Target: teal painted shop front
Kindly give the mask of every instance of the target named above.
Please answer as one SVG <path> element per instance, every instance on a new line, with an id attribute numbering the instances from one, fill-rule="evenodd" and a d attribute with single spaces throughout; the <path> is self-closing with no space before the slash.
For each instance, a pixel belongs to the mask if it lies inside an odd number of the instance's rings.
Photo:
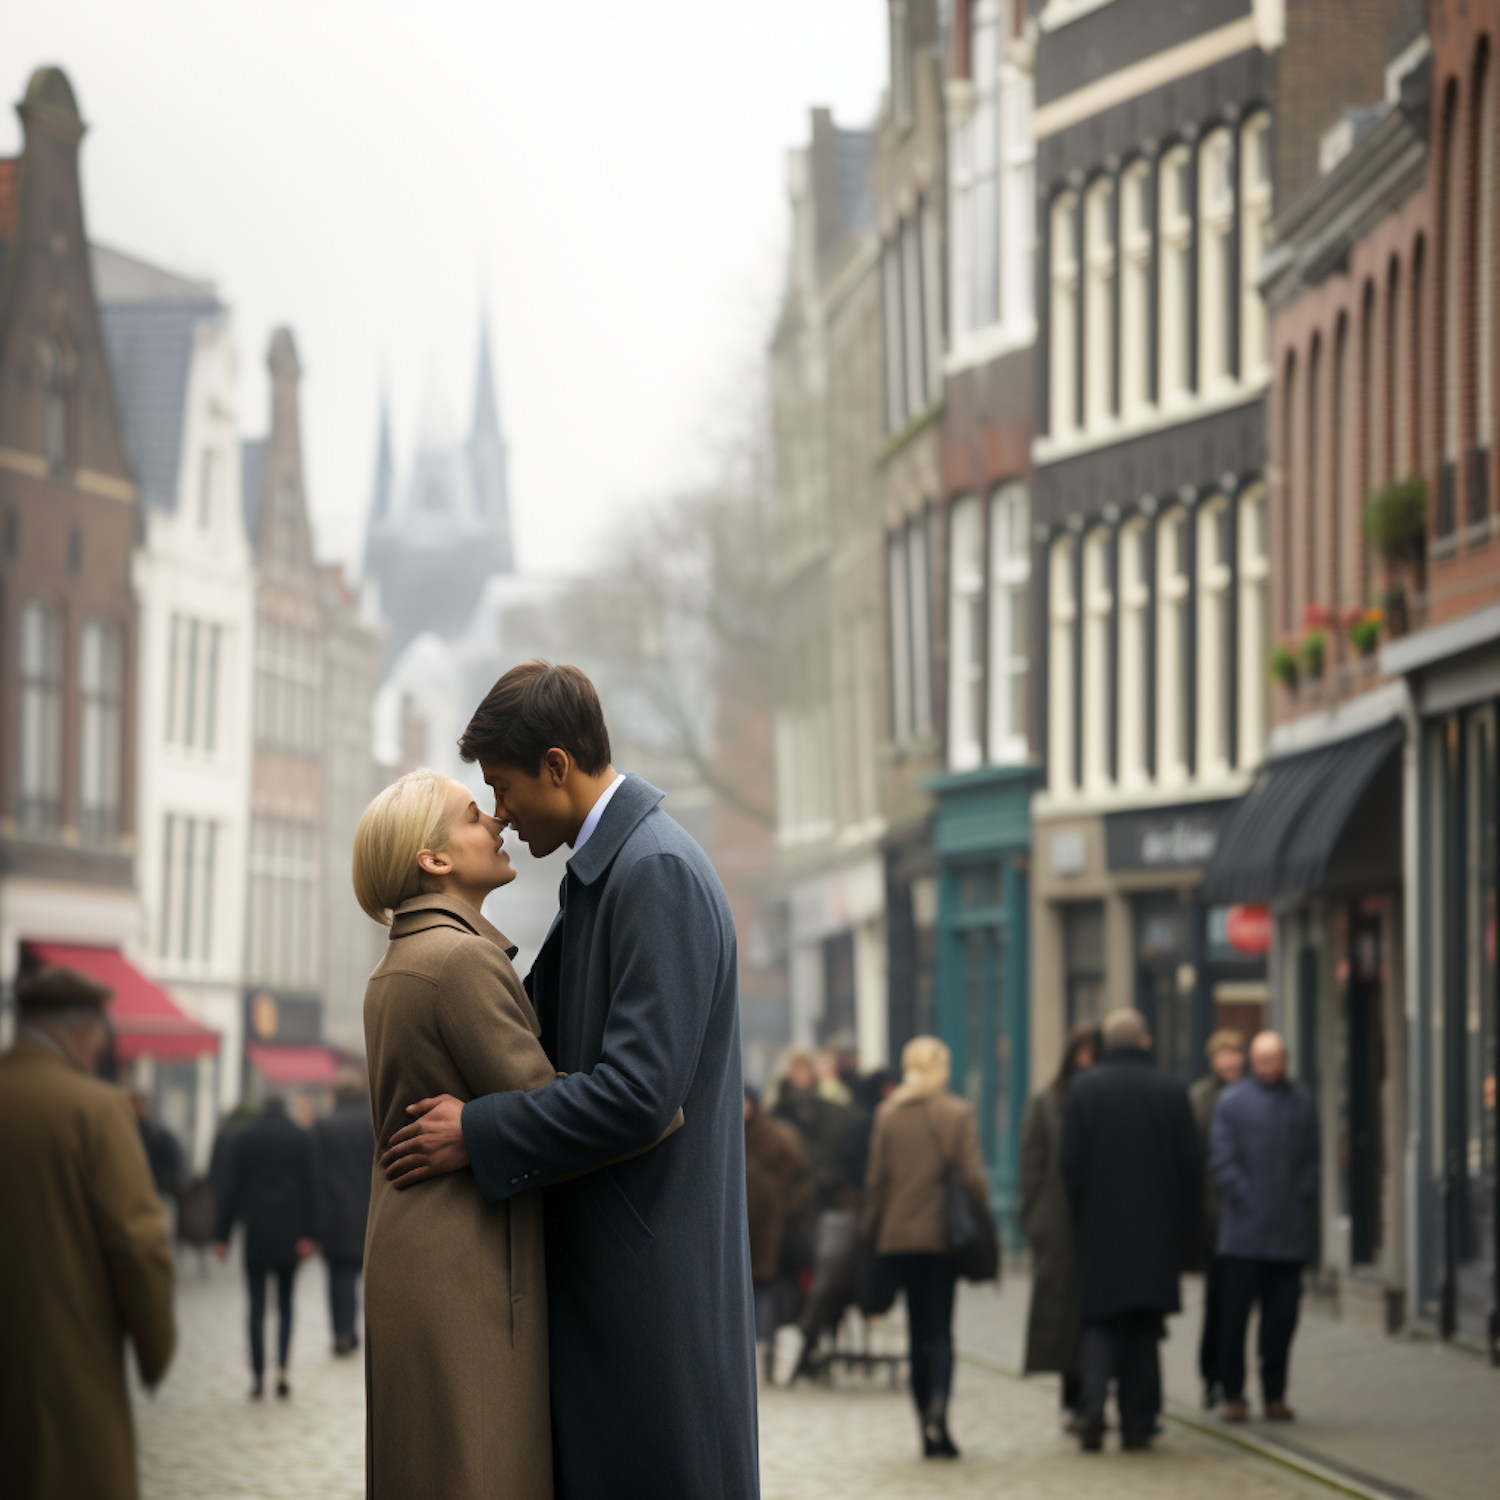
<path id="1" fill-rule="evenodd" d="M 953 1088 L 973 1104 L 991 1184 L 992 1202 L 1010 1244 L 1019 1236 L 1019 1130 L 1028 1084 L 1028 863 L 1030 847 L 1029 801 L 1041 774 L 1031 767 L 991 767 L 934 779 L 929 785 L 936 797 L 933 835 L 939 894 L 934 1009 L 936 1030 L 953 1051 Z"/>

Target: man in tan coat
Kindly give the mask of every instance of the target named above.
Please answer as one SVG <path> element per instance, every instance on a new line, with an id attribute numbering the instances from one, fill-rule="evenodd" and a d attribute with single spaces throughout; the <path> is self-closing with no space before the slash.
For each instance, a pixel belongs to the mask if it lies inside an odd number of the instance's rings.
<path id="1" fill-rule="evenodd" d="M 141 1378 L 150 1387 L 162 1378 L 174 1350 L 173 1273 L 165 1211 L 154 1187 L 134 1117 L 125 1095 L 91 1075 L 108 1037 L 102 1010 L 110 992 L 72 970 L 53 969 L 20 984 L 17 995 L 19 1033 L 15 1047 L 0 1059 L 0 1137 L 7 1145 L 0 1171 L 0 1198 L 7 1220 L 0 1246 L 0 1495 L 48 1500 L 87 1496 L 91 1500 L 134 1500 L 138 1493 L 134 1441 L 124 1372 L 123 1338 L 133 1338 Z"/>

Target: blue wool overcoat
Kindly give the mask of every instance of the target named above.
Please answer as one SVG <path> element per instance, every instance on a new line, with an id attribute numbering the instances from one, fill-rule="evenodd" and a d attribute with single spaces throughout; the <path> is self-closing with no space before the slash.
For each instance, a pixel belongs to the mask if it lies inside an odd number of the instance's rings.
<path id="1" fill-rule="evenodd" d="M 551 1381 L 556 1493 L 563 1500 L 749 1500 L 759 1495 L 753 1320 L 747 1222 L 735 931 L 718 877 L 698 844 L 658 806 L 664 794 L 631 774 L 612 797 L 589 841 L 568 861 L 557 917 L 527 981 L 550 1057 L 566 1076 L 536 1091 L 499 1093 L 473 1100 L 463 1108 L 463 1133 L 479 1188 L 493 1202 L 545 1183 Z M 655 1140 L 682 1107 L 683 1127 L 653 1149 L 626 1162 L 616 1159 Z"/>

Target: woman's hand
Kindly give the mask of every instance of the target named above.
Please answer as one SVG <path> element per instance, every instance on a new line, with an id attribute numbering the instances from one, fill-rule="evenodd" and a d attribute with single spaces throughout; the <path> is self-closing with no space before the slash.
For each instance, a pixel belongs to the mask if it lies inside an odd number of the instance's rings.
<path id="1" fill-rule="evenodd" d="M 407 1113 L 417 1118 L 397 1132 L 378 1162 L 398 1188 L 405 1188 L 434 1176 L 458 1170 L 471 1164 L 464 1142 L 461 1125 L 462 1102 L 453 1096 L 444 1093 L 408 1106 Z"/>

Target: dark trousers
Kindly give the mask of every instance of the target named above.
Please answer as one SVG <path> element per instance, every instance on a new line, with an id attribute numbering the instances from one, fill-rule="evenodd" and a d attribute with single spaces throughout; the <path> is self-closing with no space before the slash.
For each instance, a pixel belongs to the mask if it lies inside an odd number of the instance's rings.
<path id="1" fill-rule="evenodd" d="M 1204 1310 L 1199 1352 L 1200 1374 L 1205 1385 L 1222 1385 L 1222 1372 L 1219 1352 L 1223 1326 L 1223 1259 L 1215 1254 L 1210 1254 L 1206 1259 L 1204 1275 Z"/>
<path id="2" fill-rule="evenodd" d="M 1297 1323 L 1303 1267 L 1301 1263 L 1222 1257 L 1223 1272 L 1222 1313 L 1219 1366 L 1226 1401 L 1243 1402 L 1246 1371 L 1245 1346 L 1251 1306 L 1258 1301 L 1260 1305 L 1258 1348 L 1262 1397 L 1266 1403 L 1284 1400 L 1290 1347 Z"/>
<path id="3" fill-rule="evenodd" d="M 348 1339 L 355 1337 L 356 1303 L 357 1287 L 362 1268 L 362 1258 L 329 1256 L 327 1260 L 328 1279 L 332 1327 L 336 1339 Z"/>
<path id="4" fill-rule="evenodd" d="M 1078 1411 L 1081 1401 L 1082 1384 L 1080 1376 L 1065 1373 L 1062 1377 L 1061 1384 L 1061 1404 L 1064 1410 L 1075 1413 Z"/>
<path id="5" fill-rule="evenodd" d="M 951 1260 L 943 1254 L 902 1254 L 891 1257 L 907 1306 L 913 1398 L 918 1411 L 924 1418 L 943 1414 L 951 1389 L 954 1359 L 952 1328 L 956 1277 Z"/>
<path id="6" fill-rule="evenodd" d="M 1155 1310 L 1135 1309 L 1103 1321 L 1085 1323 L 1082 1338 L 1082 1387 L 1078 1414 L 1089 1422 L 1102 1422 L 1111 1377 L 1116 1381 L 1122 1435 L 1150 1437 L 1162 1404 L 1158 1347 L 1162 1332 L 1162 1315 Z"/>
<path id="7" fill-rule="evenodd" d="M 246 1265 L 246 1273 L 249 1295 L 249 1335 L 252 1370 L 258 1382 L 263 1378 L 265 1365 L 264 1330 L 266 1307 L 267 1275 L 273 1271 L 277 1280 L 278 1304 L 278 1368 L 284 1370 L 287 1364 L 292 1327 L 294 1279 L 298 1263 L 272 1265 Z"/>

